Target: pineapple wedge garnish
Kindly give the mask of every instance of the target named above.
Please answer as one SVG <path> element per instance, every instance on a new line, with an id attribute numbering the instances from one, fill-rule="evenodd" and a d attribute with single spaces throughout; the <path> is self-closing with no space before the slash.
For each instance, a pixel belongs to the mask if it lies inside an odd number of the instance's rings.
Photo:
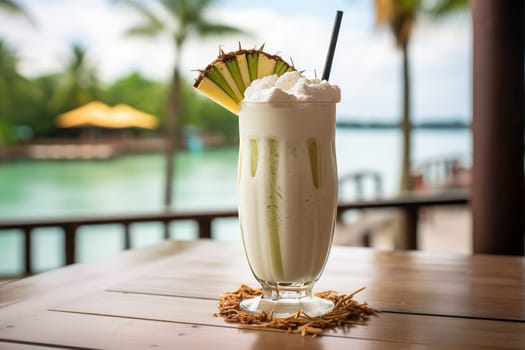
<path id="1" fill-rule="evenodd" d="M 233 113 L 238 115 L 240 108 L 240 104 L 244 97 L 244 91 L 250 85 L 252 81 L 266 76 L 276 74 L 279 76 L 286 72 L 296 70 L 293 66 L 284 61 L 281 57 L 269 54 L 263 51 L 264 45 L 257 49 L 251 49 L 247 50 L 243 49 L 239 46 L 239 50 L 226 53 L 221 49 L 216 60 L 209 64 L 204 70 L 200 70 L 200 74 L 196 79 L 194 83 L 195 88 L 209 98 L 227 109 Z"/>

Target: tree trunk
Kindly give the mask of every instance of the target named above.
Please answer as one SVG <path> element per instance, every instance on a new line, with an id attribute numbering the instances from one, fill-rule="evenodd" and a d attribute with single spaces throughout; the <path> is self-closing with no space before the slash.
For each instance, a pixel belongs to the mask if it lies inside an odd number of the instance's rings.
<path id="1" fill-rule="evenodd" d="M 176 44 L 175 53 L 175 62 L 172 80 L 169 93 L 167 105 L 167 115 L 165 133 L 166 164 L 165 175 L 165 181 L 164 204 L 166 210 L 170 208 L 173 202 L 173 183 L 175 171 L 175 159 L 176 137 L 177 118 L 179 113 L 180 79 L 179 66 L 180 68 L 180 57 L 181 45 Z"/>
<path id="2" fill-rule="evenodd" d="M 410 160 L 411 150 L 411 136 L 410 105 L 410 78 L 409 69 L 408 46 L 408 40 L 401 45 L 402 61 L 403 90 L 402 94 L 403 107 L 401 124 L 402 138 L 402 156 L 400 186 L 400 192 L 408 191 L 412 189 L 412 183 L 410 174 L 411 164 Z M 417 236 L 417 227 L 414 223 L 414 212 L 405 211 L 399 215 L 397 224 L 398 224 L 395 241 L 396 249 L 417 249 L 409 238 Z"/>
<path id="3" fill-rule="evenodd" d="M 401 124 L 402 136 L 403 141 L 402 150 L 402 161 L 400 185 L 400 191 L 408 191 L 412 189 L 412 183 L 410 174 L 411 164 L 410 158 L 411 156 L 411 127 L 412 129 L 410 118 L 410 81 L 408 51 L 408 41 L 401 46 L 402 52 L 403 66 L 402 70 L 403 78 L 403 112 Z"/>

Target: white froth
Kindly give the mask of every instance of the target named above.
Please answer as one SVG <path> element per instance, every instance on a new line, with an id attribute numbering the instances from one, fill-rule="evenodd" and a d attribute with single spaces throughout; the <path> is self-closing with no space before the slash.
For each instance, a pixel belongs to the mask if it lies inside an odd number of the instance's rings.
<path id="1" fill-rule="evenodd" d="M 245 91 L 244 101 L 251 102 L 283 102 L 298 101 L 321 102 L 339 102 L 341 97 L 339 86 L 317 79 L 307 79 L 299 72 L 293 71 L 285 73 L 279 77 L 276 75 L 268 76 L 255 80 L 251 84 Z"/>

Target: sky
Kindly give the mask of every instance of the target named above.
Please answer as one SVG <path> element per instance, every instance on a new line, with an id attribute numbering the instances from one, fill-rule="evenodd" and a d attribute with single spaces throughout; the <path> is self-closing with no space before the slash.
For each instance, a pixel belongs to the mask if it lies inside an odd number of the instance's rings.
<path id="1" fill-rule="evenodd" d="M 344 11 L 340 34 L 329 81 L 340 86 L 343 98 L 338 105 L 338 115 L 352 119 L 397 121 L 401 113 L 401 55 L 388 28 L 375 28 L 373 0 L 327 0 L 323 1 L 275 0 L 258 1 L 240 0 L 223 0 L 216 3 L 205 15 L 211 20 L 244 29 L 250 35 L 235 35 L 205 38 L 191 37 L 184 49 L 181 62 L 183 73 L 190 83 L 198 74 L 193 70 L 203 68 L 217 56 L 219 47 L 226 51 L 236 50 L 239 41 L 246 49 L 265 43 L 265 51 L 280 54 L 286 60 L 292 59 L 295 66 L 307 76 L 321 75 L 336 11 Z M 95 65 L 102 81 L 109 83 L 136 70 L 155 80 L 170 81 L 175 54 L 169 37 L 147 39 L 125 36 L 126 29 L 138 22 L 139 18 L 135 12 L 118 0 L 18 0 L 36 21 L 35 27 L 22 18 L 0 14 L 0 38 L 15 48 L 19 58 L 19 71 L 29 77 L 59 71 L 70 56 L 72 43 L 81 43 L 87 50 L 90 62 Z M 418 122 L 443 118 L 458 118 L 470 122 L 471 108 L 471 25 L 469 13 L 464 13 L 435 21 L 423 18 L 417 22 L 410 46 L 413 121 Z M 155 0 L 143 0 L 146 5 L 155 6 Z"/>

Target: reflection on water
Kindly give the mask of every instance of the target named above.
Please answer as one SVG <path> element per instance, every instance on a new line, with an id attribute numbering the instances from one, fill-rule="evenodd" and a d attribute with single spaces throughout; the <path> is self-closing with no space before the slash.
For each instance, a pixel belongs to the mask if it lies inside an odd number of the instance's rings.
<path id="1" fill-rule="evenodd" d="M 156 212 L 162 209 L 164 161 L 162 154 L 128 156 L 104 161 L 22 161 L 0 165 L 0 219 L 80 216 L 85 215 Z M 236 181 L 237 147 L 190 152 L 180 152 L 176 159 L 174 205 L 175 210 L 219 210 L 236 208 Z M 337 150 L 338 170 L 340 175 L 364 169 L 376 170 L 382 175 L 385 196 L 395 192 L 398 179 L 401 148 L 399 130 L 349 130 L 337 131 Z M 414 132 L 414 161 L 442 156 L 459 155 L 470 161 L 471 143 L 469 130 L 441 131 L 419 131 Z M 84 227 L 78 231 L 78 261 L 86 261 L 109 255 L 121 250 L 123 246 L 123 228 L 112 225 Z M 40 271 L 59 266 L 63 263 L 62 251 L 63 239 L 59 228 L 38 229 L 33 236 L 34 262 L 35 270 Z M 22 268 L 23 241 L 19 233 L 15 231 L 0 234 L 0 275 L 20 272 Z M 162 227 L 154 223 L 131 225 L 132 247 L 139 247 L 159 241 L 162 237 Z M 237 219 L 221 219 L 212 224 L 216 239 L 240 239 Z M 196 225 L 191 222 L 172 223 L 172 237 L 179 239 L 192 239 L 196 237 Z"/>

